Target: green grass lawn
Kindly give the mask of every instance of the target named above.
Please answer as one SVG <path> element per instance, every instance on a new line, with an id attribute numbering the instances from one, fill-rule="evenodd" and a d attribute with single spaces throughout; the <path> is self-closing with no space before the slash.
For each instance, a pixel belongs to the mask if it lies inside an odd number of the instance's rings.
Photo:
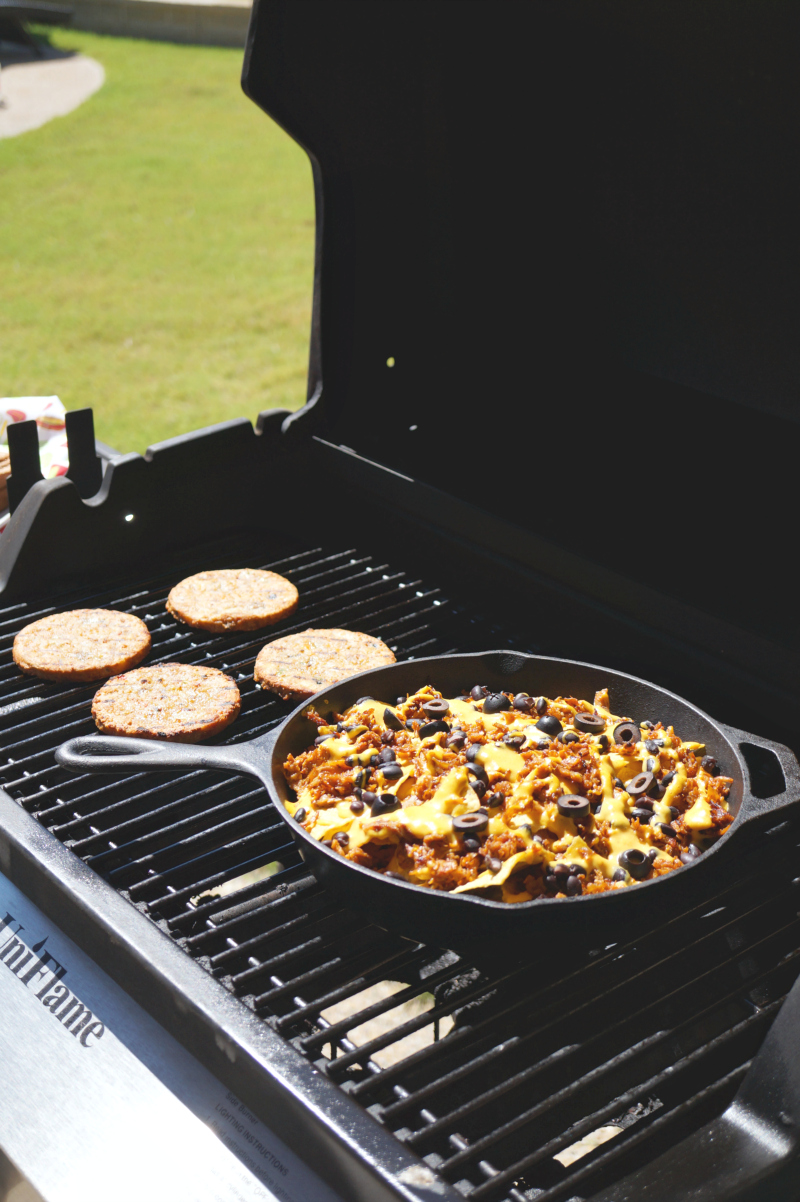
<path id="1" fill-rule="evenodd" d="M 141 451 L 149 444 L 207 424 L 277 406 L 296 408 L 304 402 L 313 265 L 313 198 L 310 166 L 304 152 L 240 91 L 241 51 L 121 39 L 60 30 L 52 43 L 94 56 L 105 68 L 106 84 L 79 109 L 34 131 L 0 143 L 0 396 L 58 394 L 68 409 L 93 406 L 97 436 L 121 451 Z"/>

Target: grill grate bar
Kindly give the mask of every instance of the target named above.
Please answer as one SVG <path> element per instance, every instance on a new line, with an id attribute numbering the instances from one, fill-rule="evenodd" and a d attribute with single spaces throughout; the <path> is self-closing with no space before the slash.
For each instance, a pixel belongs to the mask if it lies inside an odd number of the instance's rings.
<path id="1" fill-rule="evenodd" d="M 628 1028 L 634 1032 L 648 1011 L 658 1013 L 671 998 L 679 997 L 697 986 L 694 980 L 682 990 L 660 996 L 650 1005 L 627 1015 L 620 1023 L 613 1024 L 598 1014 L 598 1024 L 602 1033 L 600 1037 L 565 1046 L 558 1061 L 580 1057 L 580 1088 L 588 1087 L 598 1074 L 606 1077 L 630 1056 L 641 1052 L 659 1050 L 669 1060 L 672 1051 L 664 1045 L 675 1038 L 676 1032 L 722 1008 L 727 1001 L 736 999 L 738 988 L 730 989 L 711 1004 L 694 1011 L 689 1008 L 693 999 L 688 998 L 684 1009 L 685 1021 L 670 1030 L 660 1030 L 643 1042 L 628 1047 L 621 1054 L 604 1060 L 596 1068 L 589 1070 L 592 1044 L 612 1044 L 615 1031 Z M 487 1089 L 478 1097 L 450 1112 L 447 1117 L 425 1127 L 408 1138 L 412 1146 L 427 1146 L 434 1135 L 446 1126 L 459 1125 L 478 1110 L 487 1109 L 505 1094 L 531 1081 L 553 1063 L 551 1057 L 543 1062 L 538 1062 L 518 1073 L 505 1078 L 493 1089 Z M 537 1028 L 532 1035 L 514 1045 L 514 1055 L 517 1059 L 526 1043 L 540 1041 L 547 1028 Z M 485 1137 L 487 1147 L 504 1133 L 493 1132 Z M 563 1025 L 580 1029 L 573 1015 Z M 558 1043 L 562 1037 L 559 1032 L 551 1032 L 552 1043 Z M 523 1124 L 529 1120 L 521 1113 L 513 1122 Z M 753 986 L 769 974 L 764 973 L 750 981 Z M 547 1105 L 552 1105 L 554 1096 L 551 1092 Z M 797 924 L 789 924 L 796 934 Z"/>
<path id="2" fill-rule="evenodd" d="M 492 989 L 505 980 L 517 979 L 508 1004 L 502 1004 L 481 1021 L 472 1022 L 471 1029 L 476 1045 L 482 1035 L 496 1032 L 501 1022 L 512 1023 L 516 1015 L 534 1006 L 538 1017 L 536 1032 L 540 1035 L 547 1027 L 547 1015 L 556 1015 L 555 1022 L 579 1021 L 579 1016 L 589 1005 L 593 1012 L 602 1001 L 610 1012 L 619 1004 L 625 1014 L 630 1009 L 620 1000 L 635 982 L 647 997 L 646 978 L 668 970 L 666 965 L 687 959 L 690 949 L 694 949 L 699 968 L 694 977 L 688 963 L 683 970 L 690 979 L 710 978 L 715 970 L 707 965 L 708 950 L 725 930 L 734 931 L 744 918 L 751 917 L 769 922 L 772 911 L 778 915 L 782 927 L 786 903 L 774 897 L 752 904 L 747 886 L 757 877 L 758 868 L 750 873 L 744 872 L 739 883 L 723 890 L 715 897 L 668 921 L 643 944 L 639 939 L 613 949 L 559 978 L 556 972 L 553 984 L 540 988 L 523 986 L 524 973 L 512 973 L 491 984 Z M 405 1110 L 458 1081 L 463 1083 L 465 1071 L 484 1072 L 483 1056 L 478 1056 L 472 1065 L 462 1064 L 450 1075 L 443 1075 L 428 1084 L 421 1095 L 414 1094 L 392 1107 L 393 1111 Z M 712 925 L 693 940 L 687 940 L 683 931 L 712 906 L 720 909 Z M 394 1075 L 393 1068 L 387 1068 L 380 1078 L 354 1085 L 353 1093 L 360 1097 L 372 1094 Z M 616 967 L 635 954 L 637 973 L 624 974 Z M 721 952 L 725 964 L 733 964 L 736 954 L 726 944 L 727 957 Z M 574 1010 L 564 1011 L 565 996 L 577 998 Z M 526 1023 L 526 1041 L 531 1042 L 534 1035 Z M 662 996 L 660 989 L 652 996 Z M 572 992 L 573 983 L 580 987 Z"/>
<path id="3" fill-rule="evenodd" d="M 276 1020 L 276 1028 L 281 1031 L 290 1029 L 304 1019 L 314 1016 L 321 1011 L 361 992 L 381 979 L 381 975 L 389 971 L 397 973 L 404 972 L 410 969 L 412 975 L 417 975 L 413 967 L 424 957 L 415 949 L 412 953 L 403 951 L 397 956 L 384 959 L 375 964 L 371 973 L 350 979 L 346 984 L 319 997 L 312 1003 L 306 1003 Z M 363 1020 L 364 1011 L 360 1011 L 359 1023 Z M 425 983 L 426 987 L 430 986 L 429 978 Z M 351 1022 L 351 1027 L 359 1025 Z"/>
<path id="4" fill-rule="evenodd" d="M 185 929 L 195 929 L 203 921 L 212 930 L 217 919 L 222 923 L 227 922 L 227 917 L 249 910 L 275 915 L 281 913 L 283 908 L 306 899 L 304 895 L 319 889 L 316 879 L 305 872 L 301 865 L 299 869 L 301 874 L 298 879 L 294 879 L 294 870 L 288 870 L 281 876 L 287 879 L 275 879 L 268 882 L 261 880 L 254 884 L 237 889 L 233 899 L 229 895 L 217 897 L 194 906 L 190 903 L 186 911 L 170 920 L 168 924 L 170 930 L 177 933 Z"/>
<path id="5" fill-rule="evenodd" d="M 133 900 L 147 901 L 152 909 L 162 902 L 183 900 L 209 887 L 209 882 L 221 876 L 220 884 L 225 878 L 225 874 L 195 877 L 186 883 L 185 878 L 198 871 L 202 874 L 209 867 L 215 853 L 210 851 L 161 873 L 156 872 L 135 884 L 124 886 Z M 264 833 L 256 831 L 230 843 L 221 843 L 216 853 L 227 865 L 229 871 L 236 868 L 236 876 L 246 871 L 240 865 L 253 861 L 254 844 L 264 845 Z M 253 867 L 261 866 L 269 860 L 278 859 L 284 849 L 295 850 L 293 842 L 274 846 L 264 846 Z M 285 827 L 272 827 L 268 833 L 285 834 Z M 167 894 L 152 896 L 155 889 L 167 889 Z M 180 878 L 184 878 L 179 889 L 176 884 Z"/>
<path id="6" fill-rule="evenodd" d="M 94 730 L 88 709 L 95 686 L 59 686 L 21 676 L 11 661 L 11 641 L 18 628 L 56 607 L 16 606 L 0 614 L 0 726 L 8 738 L 0 778 L 28 811 L 135 904 L 166 927 L 183 948 L 322 1069 L 472 1200 L 546 1198 L 555 1202 L 592 1192 L 629 1171 L 633 1156 L 653 1155 L 724 1106 L 798 971 L 800 936 L 791 886 L 794 850 L 789 839 L 771 854 L 771 897 L 758 890 L 760 851 L 737 861 L 737 877 L 705 902 L 594 956 L 580 950 L 569 961 L 548 960 L 548 980 L 517 964 L 476 968 L 460 959 L 390 936 L 340 908 L 308 874 L 284 823 L 253 782 L 208 772 L 69 777 L 53 763 L 52 752 L 65 738 Z M 530 643 L 445 600 L 440 591 L 359 551 L 279 546 L 264 538 L 194 555 L 194 562 L 128 586 L 107 589 L 62 605 L 105 605 L 139 614 L 151 630 L 154 659 L 215 665 L 239 678 L 243 713 L 222 742 L 235 743 L 264 734 L 294 708 L 254 686 L 252 657 L 271 638 L 312 626 L 345 626 L 383 637 L 401 659 L 497 646 L 529 649 Z M 218 635 L 186 629 L 165 612 L 164 601 L 173 582 L 203 567 L 247 564 L 282 571 L 301 588 L 301 607 L 291 620 L 267 631 Z M 657 1110 L 631 1123 L 620 1136 L 565 1169 L 552 1156 L 650 1092 L 658 1091 Z M 434 1006 L 409 1019 L 404 1007 L 424 992 L 434 992 Z M 384 1026 L 358 1047 L 348 1034 L 368 1023 Z M 251 882 L 247 874 L 269 866 L 277 869 L 270 878 Z M 395 983 L 389 996 L 368 993 L 386 980 Z M 321 1017 L 332 1006 L 350 1009 L 334 1021 Z M 439 1023 L 447 1017 L 456 1025 L 437 1042 Z M 580 1016 L 592 1012 L 590 1037 Z M 542 1058 L 542 1041 L 555 1051 Z"/>
<path id="7" fill-rule="evenodd" d="M 381 1001 L 368 1006 L 346 1019 L 332 1025 L 323 1032 L 318 1032 L 300 1040 L 300 1046 L 306 1051 L 313 1051 L 341 1034 L 345 1034 L 350 1030 L 418 996 L 421 987 L 415 984 Z M 426 983 L 426 988 L 430 990 L 440 983 L 453 977 L 452 971 L 446 969 L 431 977 Z M 393 1033 L 397 1038 L 401 1033 L 406 1034 L 411 1030 L 406 1023 L 403 1027 L 395 1028 Z M 421 1025 L 427 1025 L 433 1012 L 426 1012 L 423 1017 L 428 1020 Z"/>
<path id="8" fill-rule="evenodd" d="M 163 805 L 152 805 L 156 794 L 174 792 L 177 784 L 173 779 L 149 790 L 134 794 L 131 798 L 89 812 L 80 817 L 51 828 L 58 837 L 66 841 L 72 839 L 76 830 L 86 825 L 89 820 L 97 824 L 110 818 L 112 825 L 105 827 L 99 835 L 94 835 L 70 843 L 71 849 L 80 855 L 87 855 L 95 843 L 109 837 L 117 838 L 134 830 L 143 823 L 166 820 L 174 812 L 187 806 L 187 799 L 182 796 Z M 225 778 L 192 793 L 192 801 L 197 804 L 203 799 L 235 787 L 235 783 Z M 146 813 L 120 822 L 119 810 L 129 811 L 134 806 L 149 805 Z M 82 810 L 86 810 L 85 799 L 81 798 L 75 805 L 80 804 Z M 208 774 L 198 771 L 197 778 Z M 44 820 L 44 815 L 40 814 L 40 820 Z"/>
<path id="9" fill-rule="evenodd" d="M 517 1115 L 513 1121 L 475 1141 L 441 1164 L 440 1171 L 451 1177 L 468 1162 L 489 1151 L 499 1143 L 546 1115 L 549 1120 L 565 1102 L 572 1102 L 579 1093 L 588 1092 L 600 1082 L 610 1091 L 614 1088 L 613 1070 L 617 1070 L 631 1058 L 640 1056 L 674 1032 L 661 1032 L 652 1038 L 630 1048 L 623 1057 L 616 1057 L 587 1073 L 581 1073 L 579 1078 L 557 1092 L 551 1093 L 540 1103 Z M 589 1125 L 576 1131 L 572 1126 L 563 1141 L 554 1151 L 558 1151 L 600 1125 L 620 1110 L 651 1094 L 661 1095 L 666 1085 L 678 1073 L 706 1060 L 715 1050 L 722 1048 L 730 1041 L 745 1035 L 752 1037 L 757 1031 L 763 1038 L 762 1025 L 769 1026 L 777 1010 L 778 1003 L 744 1020 L 686 1056 L 670 1060 L 661 1071 L 642 1081 L 632 1089 L 620 1094 L 613 1094 L 608 1106 L 600 1110 L 590 1110 L 585 1121 Z M 525 1164 L 516 1161 L 514 1167 L 517 1173 L 524 1172 L 539 1160 L 551 1154 L 547 1145 L 526 1158 Z M 589 1108 L 584 1100 L 579 1108 L 584 1114 Z M 462 1115 L 453 1115 L 454 1121 L 458 1123 Z"/>
<path id="10" fill-rule="evenodd" d="M 274 807 L 267 805 L 251 808 L 222 822 L 216 821 L 233 808 L 239 808 L 249 800 L 263 794 L 263 790 L 256 789 L 244 794 L 239 793 L 216 806 L 138 838 L 107 848 L 101 852 L 85 856 L 86 862 L 99 871 L 112 872 L 116 867 L 114 859 L 126 859 L 125 868 L 150 866 L 158 857 L 174 854 L 175 847 L 189 847 L 217 836 L 246 820 L 256 820 L 260 814 L 274 816 Z M 109 840 L 117 837 L 114 828 L 104 834 Z M 275 825 L 271 829 L 280 829 Z"/>
<path id="11" fill-rule="evenodd" d="M 574 1171 L 557 1185 L 536 1193 L 536 1202 L 560 1202 L 575 1197 L 574 1190 L 576 1185 L 625 1156 L 629 1157 L 633 1151 L 647 1141 L 653 1142 L 669 1128 L 675 1128 L 681 1119 L 685 1129 L 692 1130 L 708 1119 L 714 1111 L 721 1111 L 736 1091 L 751 1064 L 750 1060 L 740 1064 L 720 1079 L 695 1093 L 682 1103 L 663 1115 L 659 1115 L 630 1135 L 613 1141 L 610 1147 L 588 1163 L 579 1160 Z M 510 1178 L 506 1172 L 500 1181 L 491 1182 L 470 1192 L 469 1197 L 484 1202 L 498 1196 L 497 1191 L 488 1187 L 506 1185 Z M 616 1175 L 617 1179 L 627 1175 L 628 1169 L 623 1166 Z M 659 1155 L 659 1148 L 653 1151 L 652 1156 Z M 697 1112 L 709 1111 L 701 1116 Z M 713 1103 L 713 1112 L 708 1104 Z M 693 1118 L 691 1125 L 686 1121 Z M 521 1175 L 516 1167 L 515 1174 Z"/>
<path id="12" fill-rule="evenodd" d="M 202 895 L 230 880 L 264 867 L 268 861 L 264 854 L 248 855 L 243 859 L 237 858 L 239 849 L 223 847 L 219 851 L 220 870 L 182 887 L 169 890 L 148 901 L 147 906 L 150 913 L 159 918 L 176 919 L 179 907 L 185 907 L 193 897 Z M 299 860 L 294 843 L 288 843 L 272 852 L 272 860 L 280 860 L 286 867 L 295 867 Z M 193 917 L 191 910 L 186 917 Z M 160 886 L 165 887 L 165 883 L 161 880 Z"/>

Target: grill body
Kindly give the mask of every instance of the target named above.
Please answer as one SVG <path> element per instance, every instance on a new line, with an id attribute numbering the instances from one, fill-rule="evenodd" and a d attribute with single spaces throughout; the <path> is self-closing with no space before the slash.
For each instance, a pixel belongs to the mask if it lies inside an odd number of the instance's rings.
<path id="1" fill-rule="evenodd" d="M 308 874 L 265 792 L 244 779 L 211 774 L 74 778 L 57 769 L 52 752 L 65 738 L 90 732 L 89 688 L 62 688 L 18 676 L 6 653 L 4 677 L 3 870 L 162 1023 L 302 1155 L 325 1166 L 330 1183 L 345 1197 L 429 1196 L 408 1168 L 417 1164 L 435 1183 L 478 1198 L 591 1197 L 620 1181 L 726 1110 L 795 978 L 800 939 L 792 903 L 797 838 L 793 823 L 778 821 L 744 849 L 736 869 L 713 876 L 702 896 L 639 927 L 544 952 L 533 942 L 519 949 L 523 963 L 497 963 L 411 943 L 371 924 L 367 913 L 345 909 Z M 534 645 L 517 629 L 391 561 L 355 548 L 320 547 L 302 536 L 298 511 L 287 530 L 231 530 L 220 543 L 196 545 L 159 578 L 142 570 L 133 583 L 13 604 L 4 612 L 6 648 L 18 627 L 44 610 L 82 603 L 126 608 L 144 618 L 152 632 L 155 658 L 210 663 L 240 677 L 244 709 L 231 740 L 251 738 L 277 724 L 291 706 L 256 692 L 248 671 L 261 640 L 252 634 L 217 637 L 179 627 L 162 608 L 170 584 L 200 564 L 262 563 L 296 580 L 302 605 L 285 629 L 328 623 L 361 628 L 388 640 L 400 658 L 480 648 L 486 640 L 521 651 L 562 651 L 553 634 Z M 746 748 L 755 792 L 768 797 L 781 789 L 775 758 Z M 609 1141 L 566 1166 L 555 1157 L 607 1126 L 620 1129 Z M 268 862 L 275 869 L 268 881 L 241 883 L 245 873 Z M 771 889 L 763 890 L 763 858 L 770 860 Z M 241 884 L 228 896 L 213 891 L 230 880 Z M 364 1026 L 389 1015 L 376 1034 Z"/>
<path id="2" fill-rule="evenodd" d="M 245 89 L 308 149 L 314 167 L 318 228 L 309 402 L 303 411 L 225 424 L 114 460 L 91 498 L 68 479 L 36 482 L 19 502 L 0 546 L 0 868 L 135 999 L 348 1199 L 467 1197 L 482 1202 L 685 1196 L 707 1199 L 797 1197 L 794 1008 L 781 1008 L 798 974 L 797 821 L 790 812 L 763 826 L 701 891 L 644 922 L 545 948 L 524 938 L 507 963 L 406 941 L 329 895 L 309 873 L 263 789 L 226 775 L 67 777 L 52 758 L 61 741 L 91 732 L 90 691 L 21 678 L 9 658 L 14 632 L 40 614 L 81 604 L 124 608 L 148 622 L 157 658 L 212 664 L 239 679 L 244 709 L 227 742 L 269 732 L 291 708 L 255 690 L 250 670 L 262 637 L 187 632 L 163 610 L 168 588 L 195 569 L 240 565 L 272 567 L 298 583 L 302 607 L 273 632 L 340 625 L 383 637 L 401 660 L 496 647 L 594 663 L 657 682 L 728 725 L 799 748 L 800 670 L 790 573 L 762 568 L 783 564 L 797 439 L 791 396 L 796 339 L 743 337 L 755 272 L 768 313 L 792 312 L 794 273 L 776 270 L 797 207 L 779 155 L 798 115 L 791 88 L 795 7 L 649 4 L 342 4 L 264 0 L 255 7 L 245 63 Z M 774 797 L 785 783 L 774 754 L 743 746 L 755 797 Z M 723 195 L 728 220 L 711 229 L 693 199 Z M 766 180 L 779 202 L 761 227 L 754 180 Z M 695 295 L 714 298 L 716 330 L 696 319 Z M 685 138 L 684 96 L 692 97 L 692 139 Z M 774 153 L 754 161 L 760 130 Z M 729 187 L 737 162 L 748 187 Z"/>

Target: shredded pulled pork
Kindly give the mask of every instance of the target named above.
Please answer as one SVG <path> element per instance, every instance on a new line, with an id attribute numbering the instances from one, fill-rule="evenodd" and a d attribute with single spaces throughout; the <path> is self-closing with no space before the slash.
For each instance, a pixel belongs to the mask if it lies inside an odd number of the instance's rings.
<path id="1" fill-rule="evenodd" d="M 284 763 L 285 776 L 297 799 L 286 806 L 306 831 L 352 862 L 435 890 L 476 892 L 508 903 L 618 889 L 679 869 L 709 848 L 733 822 L 726 803 L 731 784 L 702 744 L 685 741 L 660 722 L 638 722 L 611 714 L 607 690 L 596 693 L 594 704 L 572 697 L 534 699 L 525 694 L 498 693 L 476 686 L 470 693 L 450 699 L 428 686 L 395 705 L 369 699 L 327 719 L 312 709 L 306 713 L 319 731 L 314 746 Z"/>

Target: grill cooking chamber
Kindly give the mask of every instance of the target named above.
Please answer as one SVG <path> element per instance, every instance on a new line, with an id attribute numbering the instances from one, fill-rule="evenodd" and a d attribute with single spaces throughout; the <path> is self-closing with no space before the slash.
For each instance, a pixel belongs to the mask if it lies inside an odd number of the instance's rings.
<path id="1" fill-rule="evenodd" d="M 265 791 L 246 779 L 209 772 L 72 777 L 56 766 L 52 753 L 66 739 L 91 732 L 90 687 L 58 686 L 20 676 L 9 657 L 15 631 L 44 612 L 83 605 L 125 608 L 150 626 L 154 659 L 210 664 L 238 678 L 244 707 L 226 744 L 272 730 L 293 707 L 254 689 L 252 659 L 269 636 L 313 626 L 341 625 L 382 637 L 402 660 L 497 647 L 604 664 L 668 688 L 728 725 L 797 748 L 798 666 L 789 584 L 778 572 L 765 603 L 763 564 L 785 556 L 776 522 L 797 437 L 782 382 L 794 368 L 777 332 L 773 373 L 754 404 L 757 345 L 739 346 L 731 314 L 714 364 L 708 328 L 691 326 L 683 302 L 699 284 L 689 269 L 702 225 L 689 202 L 699 186 L 694 154 L 668 159 L 675 222 L 642 201 L 664 146 L 676 148 L 687 76 L 699 127 L 723 126 L 714 181 L 726 180 L 736 136 L 721 117 L 770 122 L 778 140 L 792 117 L 775 122 L 768 95 L 738 83 L 769 62 L 780 90 L 783 5 L 749 18 L 709 3 L 695 42 L 708 69 L 682 58 L 671 4 L 648 6 L 649 20 L 617 5 L 292 4 L 264 0 L 255 8 L 245 65 L 245 89 L 310 150 L 317 189 L 318 233 L 309 405 L 298 415 L 269 411 L 257 423 L 231 422 L 116 460 L 92 496 L 85 447 L 76 479 L 32 483 L 2 538 L 0 837 L 3 873 L 346 1199 L 466 1197 L 479 1200 L 796 1197 L 796 997 L 782 1005 L 798 974 L 797 815 L 789 808 L 709 869 L 703 890 L 642 921 L 546 945 L 521 939 L 498 958 L 425 946 L 388 933 L 329 895 L 307 870 Z M 217 636 L 180 627 L 163 608 L 169 587 L 194 570 L 240 564 L 273 568 L 298 584 L 301 609 L 270 632 Z M 595 213 L 609 171 L 636 211 L 624 256 Z M 742 739 L 755 797 L 771 798 L 792 786 L 772 752 Z M 754 235 L 753 196 L 741 188 L 730 203 L 728 228 Z M 644 155 L 640 124 L 602 123 L 584 102 L 590 89 L 603 116 L 641 111 L 651 140 Z M 758 252 L 768 265 L 781 236 L 781 204 Z M 516 151 L 531 144 L 530 87 L 541 118 L 535 155 Z M 705 257 L 707 294 L 720 293 L 719 262 Z M 532 160 L 556 191 L 529 187 Z M 507 214 L 494 183 L 508 163 Z M 534 11 L 537 38 L 517 36 Z M 270 863 L 269 880 L 239 879 Z M 737 467 L 748 487 L 726 487 Z"/>

